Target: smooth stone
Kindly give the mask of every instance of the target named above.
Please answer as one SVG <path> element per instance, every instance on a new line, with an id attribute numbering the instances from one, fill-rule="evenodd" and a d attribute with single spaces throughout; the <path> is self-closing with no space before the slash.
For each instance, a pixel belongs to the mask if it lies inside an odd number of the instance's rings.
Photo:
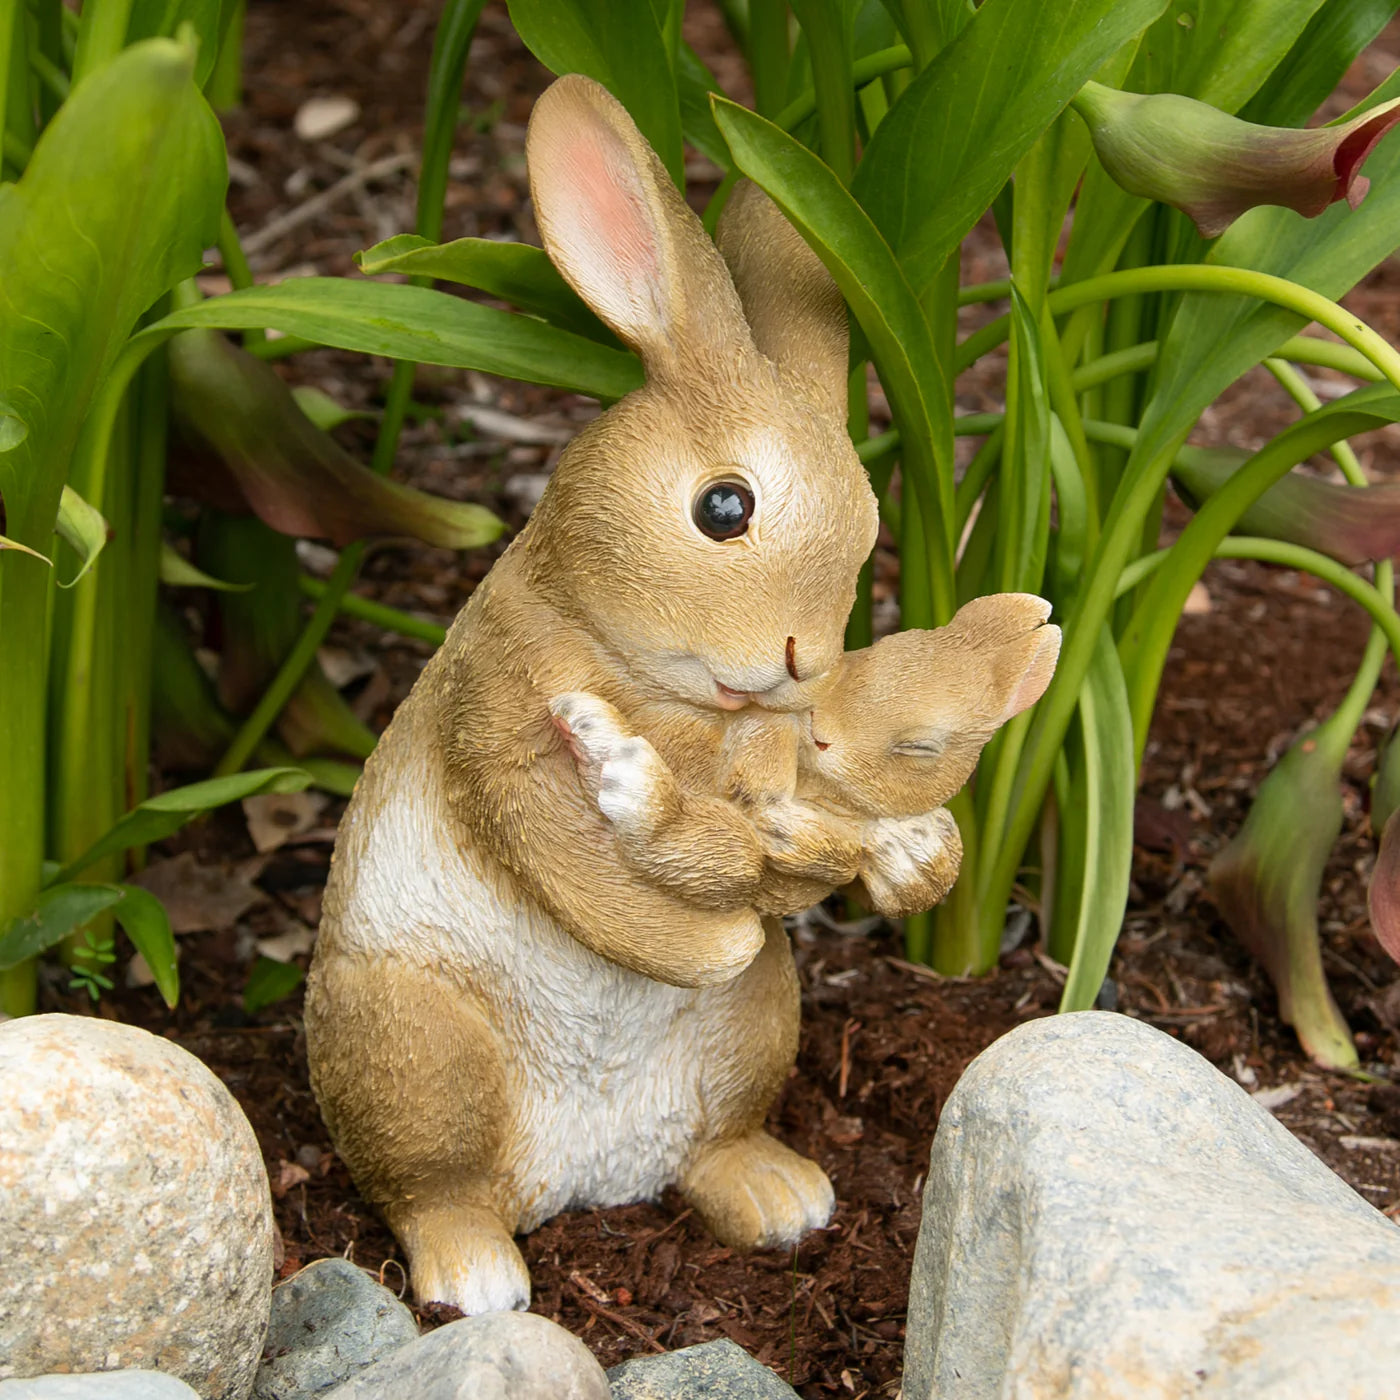
<path id="1" fill-rule="evenodd" d="M 1049 1396 L 1120 1400 L 1308 1400 L 1395 1395 L 1400 1380 L 1400 1230 L 1362 1199 L 1232 1081 L 1182 1043 L 1125 1015 L 1085 1012 L 1031 1022 L 1005 1035 L 972 1063 L 947 1101 L 934 1140 L 910 1291 L 903 1396 L 908 1400 Z"/>
<path id="2" fill-rule="evenodd" d="M 328 1400 L 610 1400 L 609 1384 L 601 1367 L 582 1341 L 545 1317 L 523 1312 L 485 1313 L 450 1323 L 409 1343 L 326 1394 Z"/>
<path id="3" fill-rule="evenodd" d="M 195 1400 L 197 1393 L 175 1377 L 148 1370 L 134 1369 L 82 1375 L 56 1374 L 0 1382 L 0 1400 Z"/>
<path id="4" fill-rule="evenodd" d="M 793 1400 L 797 1393 L 776 1375 L 727 1338 L 660 1355 L 637 1356 L 607 1370 L 613 1400 Z"/>
<path id="5" fill-rule="evenodd" d="M 271 1314 L 264 1350 L 265 1359 L 258 1370 L 253 1392 L 254 1400 L 298 1400 L 319 1395 L 419 1336 L 418 1326 L 411 1310 L 366 1272 L 342 1258 L 326 1258 L 312 1263 L 273 1289 Z"/>
<path id="6" fill-rule="evenodd" d="M 198 1059 L 169 1041 L 134 1027 L 88 1017 L 44 1014 L 0 1023 L 0 1379 L 143 1368 L 181 1378 L 206 1400 L 245 1400 L 251 1390 L 269 1315 L 274 1230 L 265 1168 L 253 1130 L 229 1091 Z"/>

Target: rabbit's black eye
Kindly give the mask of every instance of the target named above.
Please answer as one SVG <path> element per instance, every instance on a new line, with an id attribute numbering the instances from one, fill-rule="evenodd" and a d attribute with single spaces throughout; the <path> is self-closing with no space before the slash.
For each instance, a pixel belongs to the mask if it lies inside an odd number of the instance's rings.
<path id="1" fill-rule="evenodd" d="M 708 537 L 715 540 L 729 540 L 743 535 L 747 530 L 755 505 L 753 493 L 744 482 L 730 479 L 714 482 L 702 488 L 692 508 L 695 525 Z"/>

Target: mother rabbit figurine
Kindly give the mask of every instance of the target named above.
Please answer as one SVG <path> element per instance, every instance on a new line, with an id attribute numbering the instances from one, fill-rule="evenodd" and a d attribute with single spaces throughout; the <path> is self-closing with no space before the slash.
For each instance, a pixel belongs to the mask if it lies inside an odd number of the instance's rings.
<path id="1" fill-rule="evenodd" d="M 341 827 L 305 1009 L 312 1082 L 339 1153 L 407 1251 L 417 1297 L 477 1312 L 528 1305 L 529 1277 L 512 1237 L 564 1209 L 648 1199 L 675 1183 L 721 1240 L 741 1248 L 785 1244 L 828 1221 L 834 1198 L 825 1173 L 762 1131 L 765 1113 L 795 1062 L 799 987 L 782 926 L 735 902 L 736 874 L 762 865 L 762 847 L 746 815 L 719 795 L 714 774 L 728 719 L 747 704 L 789 713 L 810 709 L 840 656 L 858 569 L 876 539 L 877 505 L 844 429 L 848 333 L 842 300 L 818 261 L 759 190 L 741 189 L 712 243 L 621 106 L 593 81 L 567 76 L 538 100 L 527 137 L 531 188 L 542 239 L 560 273 L 643 362 L 647 382 L 584 429 L 566 450 L 530 522 L 478 588 L 370 758 Z M 707 840 L 643 883 L 620 861 L 614 832 L 582 784 L 548 705 L 577 690 L 599 696 L 651 743 L 706 816 Z M 899 857 L 910 871 L 932 853 L 917 849 Z M 815 871 L 805 903 L 830 890 Z"/>

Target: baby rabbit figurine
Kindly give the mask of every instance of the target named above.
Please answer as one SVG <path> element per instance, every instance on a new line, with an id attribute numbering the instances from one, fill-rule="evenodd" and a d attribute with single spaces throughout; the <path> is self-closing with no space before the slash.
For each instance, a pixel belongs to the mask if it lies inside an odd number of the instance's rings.
<path id="1" fill-rule="evenodd" d="M 1001 725 L 1039 700 L 1053 675 L 1061 641 L 1060 628 L 1047 624 L 1051 605 L 1035 595 L 1007 593 L 973 599 L 943 628 L 890 635 L 865 650 L 845 654 L 807 716 L 747 710 L 732 720 L 720 758 L 719 789 L 751 810 L 764 840 L 769 865 L 748 893 L 759 910 L 790 906 L 795 832 L 802 832 L 803 866 L 811 868 L 813 851 L 824 841 L 828 877 L 839 884 L 861 878 L 870 904 L 892 917 L 932 906 L 945 896 L 958 872 L 962 848 L 956 825 L 943 806 L 969 779 L 984 745 Z M 593 695 L 558 696 L 550 708 L 569 740 L 585 785 L 615 828 L 624 857 L 643 879 L 707 843 L 704 810 L 687 810 L 660 758 L 644 738 L 630 734 L 615 709 Z M 887 830 L 902 849 L 908 845 L 908 819 L 923 814 L 928 837 L 922 875 L 898 884 L 886 878 L 872 854 L 882 851 Z M 629 801 L 639 769 L 654 769 L 645 808 Z"/>
<path id="2" fill-rule="evenodd" d="M 675 1183 L 723 1242 L 744 1247 L 786 1244 L 828 1221 L 834 1198 L 825 1173 L 763 1132 L 763 1120 L 797 1055 L 798 985 L 785 933 L 744 897 L 767 858 L 750 814 L 714 786 L 728 721 L 745 706 L 782 714 L 810 713 L 840 655 L 859 567 L 876 539 L 877 505 L 845 430 L 847 327 L 841 296 L 809 248 L 757 188 L 737 189 L 713 243 L 621 106 L 595 83 L 576 75 L 558 80 L 536 104 L 526 148 L 541 239 L 562 275 L 642 361 L 647 382 L 586 427 L 566 449 L 530 522 L 476 590 L 370 758 L 341 825 L 305 1005 L 312 1083 L 339 1154 L 406 1250 L 417 1297 L 475 1312 L 526 1306 L 530 1279 L 512 1237 L 564 1209 L 648 1199 Z M 641 880 L 620 854 L 613 828 L 583 785 L 548 705 L 582 690 L 607 702 L 679 782 L 688 818 L 703 819 L 707 845 Z M 892 882 L 922 879 L 922 835 L 901 846 L 897 827 L 870 861 Z M 804 903 L 831 891 L 818 850 L 810 867 L 791 861 Z M 645 807 L 649 772 L 622 799 Z"/>

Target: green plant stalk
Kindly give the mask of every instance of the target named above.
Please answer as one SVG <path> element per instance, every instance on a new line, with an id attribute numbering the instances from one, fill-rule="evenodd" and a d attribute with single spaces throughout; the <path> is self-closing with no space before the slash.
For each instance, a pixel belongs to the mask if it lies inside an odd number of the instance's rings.
<path id="1" fill-rule="evenodd" d="M 31 50 L 29 57 L 30 66 L 42 85 L 53 98 L 60 104 L 67 99 L 71 89 L 71 85 L 68 75 L 39 50 Z"/>
<path id="2" fill-rule="evenodd" d="M 857 89 L 884 76 L 910 67 L 914 61 L 907 46 L 900 45 L 885 49 L 855 60 L 851 67 L 851 80 L 853 89 Z M 785 131 L 791 131 L 817 112 L 817 96 L 815 90 L 806 90 L 787 105 L 771 120 Z"/>
<path id="3" fill-rule="evenodd" d="M 243 79 L 243 48 L 246 20 L 246 0 L 237 0 L 221 39 L 219 53 L 206 85 L 206 97 L 217 112 L 233 111 L 242 105 Z"/>
<path id="4" fill-rule="evenodd" d="M 352 593 L 348 593 L 339 601 L 340 614 L 361 620 L 391 632 L 438 646 L 446 639 L 447 628 Z M 301 591 L 315 602 L 326 596 L 327 583 L 303 574 L 298 580 Z"/>
<path id="5" fill-rule="evenodd" d="M 855 109 L 851 49 L 853 21 L 843 0 L 792 0 L 808 40 L 816 102 L 821 156 L 845 186 L 849 185 L 855 169 Z"/>
<path id="6" fill-rule="evenodd" d="M 254 285 L 254 279 L 231 214 L 225 204 L 220 214 L 220 227 L 217 247 L 232 289 L 241 290 Z M 267 341 L 266 329 L 250 328 L 242 333 L 243 348 L 249 348 Z"/>
<path id="7" fill-rule="evenodd" d="M 73 82 L 74 86 L 115 59 L 125 45 L 134 0 L 84 0 L 73 66 Z"/>
<path id="8" fill-rule="evenodd" d="M 1054 759 L 1070 723 L 1098 633 L 1112 607 L 1119 575 L 1139 548 L 1143 523 L 1186 435 L 1185 430 L 1123 482 L 1111 508 L 1094 559 L 1065 626 L 1065 643 L 1055 678 L 1039 706 L 1020 762 L 1005 838 L 986 883 L 987 897 L 980 915 L 983 922 L 982 953 L 995 949 L 999 931 L 989 910 L 1010 895 L 1021 853 L 1030 837 L 1053 773 Z M 1229 292 L 1255 296 L 1318 322 L 1368 357 L 1392 384 L 1400 385 L 1400 356 L 1380 337 L 1326 297 L 1278 277 L 1243 269 L 1208 266 L 1172 266 L 1111 273 L 1051 293 L 1048 299 L 1052 312 L 1060 313 L 1113 296 L 1163 290 Z M 1131 695 L 1147 697 L 1148 711 L 1179 607 L 1160 619 L 1154 645 L 1155 666 L 1125 662 Z M 1135 733 L 1142 700 L 1134 707 Z M 1208 559 L 1218 538 L 1204 552 Z"/>
<path id="9" fill-rule="evenodd" d="M 771 118 L 781 110 L 787 94 L 790 62 L 789 17 L 787 0 L 750 0 L 746 51 L 754 83 L 756 108 L 762 114 Z"/>
<path id="10" fill-rule="evenodd" d="M 30 9 L 37 21 L 36 29 L 37 47 L 54 66 L 61 70 L 65 63 L 63 32 L 64 0 L 38 0 L 38 4 L 31 4 Z M 41 83 L 37 93 L 40 126 L 46 126 L 53 117 L 61 104 L 59 99 Z"/>
<path id="11" fill-rule="evenodd" d="M 0 926 L 32 912 L 38 897 L 44 850 L 45 811 L 46 643 L 51 571 L 39 561 L 16 550 L 0 550 L 0 648 L 6 659 L 0 687 L 0 708 L 5 716 L 0 728 Z M 0 974 L 0 1011 L 13 1017 L 31 1013 L 36 1005 L 37 969 L 32 961 Z M 28 522 L 11 516 L 7 521 L 7 533 L 18 542 L 45 554 L 52 536 L 50 530 L 35 530 Z"/>
<path id="12" fill-rule="evenodd" d="M 1138 756 L 1142 753 L 1152 706 L 1175 624 L 1193 583 L 1199 578 L 1211 556 L 1247 508 L 1262 492 L 1312 453 L 1329 446 L 1338 434 L 1335 418 L 1312 423 L 1306 418 L 1254 455 L 1201 507 L 1173 547 L 1169 570 L 1161 571 L 1145 590 L 1119 643 L 1129 690 Z"/>
<path id="13" fill-rule="evenodd" d="M 1262 361 L 1265 367 L 1305 413 L 1311 413 L 1322 407 L 1321 401 L 1301 374 L 1283 358 L 1270 357 Z M 1331 455 L 1349 485 L 1363 488 L 1368 482 L 1353 449 L 1345 439 L 1332 444 Z"/>
<path id="14" fill-rule="evenodd" d="M 440 241 L 448 170 L 459 99 L 471 37 L 485 0 L 449 0 L 438 26 L 430 65 L 424 150 L 418 195 L 417 232 L 432 242 Z M 295 690 L 313 660 L 358 572 L 366 547 L 362 540 L 343 550 L 306 625 L 263 696 L 244 722 L 215 770 L 217 776 L 239 771 L 245 766 Z M 371 464 L 376 473 L 386 476 L 392 467 L 411 394 L 416 366 L 410 361 L 395 362 Z"/>

